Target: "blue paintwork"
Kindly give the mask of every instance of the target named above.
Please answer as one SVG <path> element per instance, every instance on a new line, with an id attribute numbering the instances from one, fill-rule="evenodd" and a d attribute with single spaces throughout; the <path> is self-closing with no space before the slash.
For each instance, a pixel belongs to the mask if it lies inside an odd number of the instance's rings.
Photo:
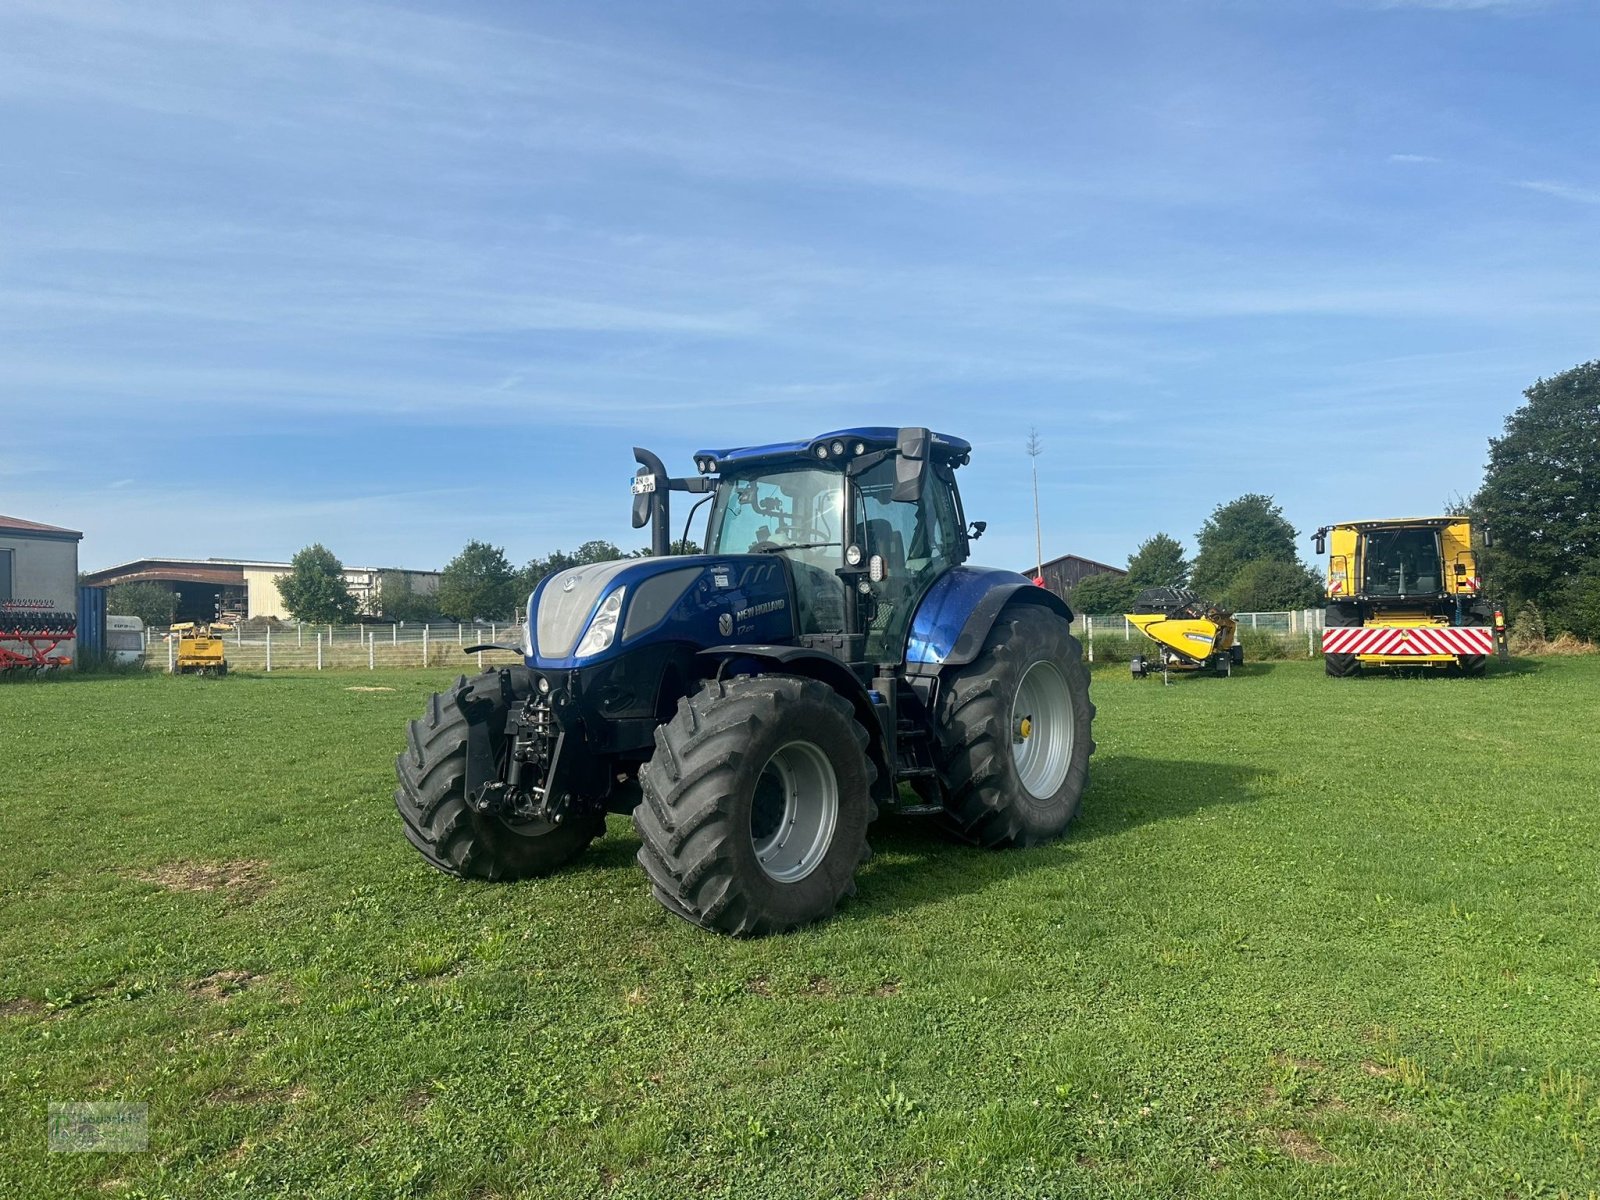
<path id="1" fill-rule="evenodd" d="M 863 442 L 868 452 L 895 448 L 898 444 L 899 429 L 889 427 L 856 427 L 822 434 L 808 440 L 758 446 L 700 450 L 695 452 L 695 459 L 710 457 L 717 461 L 719 470 L 731 466 L 744 466 L 802 460 L 814 462 L 820 466 L 835 466 L 845 460 L 833 459 L 816 459 L 814 449 L 820 443 L 828 443 L 836 439 L 850 443 Z M 970 442 L 946 434 L 932 433 L 933 456 L 957 466 L 971 450 Z"/>
<path id="2" fill-rule="evenodd" d="M 585 629 L 606 598 L 620 586 L 628 589 L 618 623 L 618 637 L 606 651 L 583 657 L 545 658 L 537 651 L 526 657 L 526 666 L 545 670 L 570 669 L 604 662 L 643 645 L 670 641 L 683 643 L 694 650 L 732 644 L 793 642 L 795 634 L 793 605 L 783 564 L 774 556 L 741 554 L 680 556 L 641 559 L 618 573 L 596 599 L 584 624 Z M 629 609 L 640 584 L 651 577 L 698 566 L 700 573 L 662 620 L 623 639 L 621 631 L 627 628 Z M 534 590 L 527 605 L 526 625 L 536 640 L 538 607 L 544 591 L 555 576 L 547 576 Z M 718 621 L 725 612 L 733 618 L 729 634 L 722 634 Z M 749 612 L 758 606 L 775 606 L 764 612 Z"/>
<path id="3" fill-rule="evenodd" d="M 964 565 L 952 568 L 936 581 L 925 594 L 912 621 L 907 644 L 906 663 L 937 666 L 949 656 L 971 615 L 986 595 L 1000 587 L 1012 591 L 1019 586 L 1032 587 L 1032 582 L 1026 577 L 1013 571 Z"/>

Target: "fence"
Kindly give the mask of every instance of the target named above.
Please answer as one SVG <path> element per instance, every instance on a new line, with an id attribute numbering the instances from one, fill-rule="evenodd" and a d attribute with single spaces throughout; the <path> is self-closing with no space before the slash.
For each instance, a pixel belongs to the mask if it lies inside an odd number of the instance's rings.
<path id="1" fill-rule="evenodd" d="M 482 651 L 470 656 L 461 653 L 466 646 L 489 643 L 519 647 L 524 639 L 521 624 L 414 624 L 353 626 L 244 622 L 226 634 L 229 669 L 258 671 L 427 667 L 475 667 L 520 663 L 521 651 Z M 1280 612 L 1240 613 L 1234 615 L 1245 637 L 1276 657 L 1312 656 L 1319 650 L 1323 610 L 1311 609 Z M 1124 647 L 1143 637 L 1121 614 L 1077 616 L 1074 625 L 1089 660 L 1124 661 L 1131 651 Z M 163 630 L 146 630 L 146 667 L 158 670 L 169 670 L 176 645 Z"/>
<path id="2" fill-rule="evenodd" d="M 352 626 L 246 622 L 237 625 L 225 635 L 228 669 L 253 671 L 377 669 L 403 667 L 458 667 L 462 669 L 522 662 L 520 651 L 482 651 L 470 656 L 461 653 L 466 646 L 491 643 L 518 647 L 523 641 L 521 624 L 416 624 Z M 170 669 L 177 643 L 160 629 L 146 631 L 146 667 L 158 670 Z"/>
<path id="3" fill-rule="evenodd" d="M 1253 642 L 1260 658 L 1262 652 L 1273 657 L 1312 657 L 1320 652 L 1320 637 L 1325 615 L 1321 608 L 1276 612 L 1234 613 L 1248 656 Z M 1075 633 L 1082 640 L 1088 660 L 1124 661 L 1133 651 L 1127 647 L 1144 636 L 1121 614 L 1080 615 L 1074 621 Z"/>

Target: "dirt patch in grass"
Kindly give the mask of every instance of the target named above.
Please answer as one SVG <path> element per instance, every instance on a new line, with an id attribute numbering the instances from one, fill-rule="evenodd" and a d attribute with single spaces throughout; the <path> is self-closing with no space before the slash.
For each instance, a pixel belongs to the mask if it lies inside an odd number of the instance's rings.
<path id="1" fill-rule="evenodd" d="M 0 1018 L 14 1016 L 35 1015 L 45 1012 L 44 1006 L 26 997 L 19 997 L 14 999 L 0 1002 Z"/>
<path id="2" fill-rule="evenodd" d="M 265 977 L 245 971 L 233 970 L 222 970 L 211 973 L 187 987 L 190 994 L 217 1001 L 222 1001 L 260 982 Z"/>
<path id="3" fill-rule="evenodd" d="M 1329 1164 L 1338 1160 L 1315 1138 L 1299 1130 L 1279 1130 L 1275 1134 L 1275 1140 L 1279 1148 L 1286 1154 L 1298 1161 L 1321 1164 Z"/>
<path id="4" fill-rule="evenodd" d="M 1300 1071 L 1320 1071 L 1325 1069 L 1325 1064 L 1319 1060 L 1311 1057 L 1302 1057 L 1284 1054 L 1275 1054 L 1272 1059 L 1274 1065 L 1291 1068 Z"/>
<path id="5" fill-rule="evenodd" d="M 378 686 L 357 686 L 348 686 L 344 690 L 351 692 L 365 693 L 386 692 L 392 692 L 396 690 L 392 687 Z"/>
<path id="6" fill-rule="evenodd" d="M 769 997 L 773 994 L 770 982 L 765 976 L 755 976 L 746 982 L 746 991 L 752 994 L 764 997 Z"/>
<path id="7" fill-rule="evenodd" d="M 1396 1077 L 1398 1073 L 1395 1068 L 1383 1065 L 1371 1060 L 1362 1060 L 1361 1069 L 1370 1076 L 1387 1079 Z"/>
<path id="8" fill-rule="evenodd" d="M 871 995 L 878 998 L 886 998 L 896 995 L 900 989 L 900 983 L 896 980 L 886 980 L 872 990 Z"/>
<path id="9" fill-rule="evenodd" d="M 831 996 L 835 994 L 836 988 L 833 982 L 825 976 L 814 975 L 809 980 L 804 990 L 809 994 L 816 996 Z"/>
<path id="10" fill-rule="evenodd" d="M 285 1089 L 261 1088 L 232 1084 L 212 1091 L 207 1098 L 210 1102 L 249 1105 L 256 1105 L 300 1102 L 310 1093 L 304 1085 L 298 1085 Z"/>
<path id="11" fill-rule="evenodd" d="M 131 877 L 139 881 L 155 885 L 169 891 L 184 892 L 208 892 L 222 890 L 245 895 L 258 893 L 272 886 L 265 861 L 240 859 L 222 862 L 179 861 L 152 868 L 132 872 Z"/>

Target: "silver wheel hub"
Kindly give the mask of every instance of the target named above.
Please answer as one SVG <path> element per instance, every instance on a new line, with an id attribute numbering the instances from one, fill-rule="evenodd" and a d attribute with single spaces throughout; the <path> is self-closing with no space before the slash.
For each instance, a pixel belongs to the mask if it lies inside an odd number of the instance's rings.
<path id="1" fill-rule="evenodd" d="M 751 840 L 758 864 L 769 877 L 780 883 L 795 883 L 809 876 L 825 858 L 833 838 L 839 811 L 839 788 L 836 771 L 827 756 L 812 743 L 796 741 L 782 746 L 771 756 L 758 777 L 751 809 Z"/>
<path id="2" fill-rule="evenodd" d="M 1036 800 L 1047 800 L 1054 797 L 1064 782 L 1071 766 L 1075 729 L 1072 699 L 1064 675 L 1052 661 L 1040 660 L 1030 665 L 1024 673 L 1014 698 L 1011 717 L 1012 752 L 1018 777 L 1025 791 Z"/>

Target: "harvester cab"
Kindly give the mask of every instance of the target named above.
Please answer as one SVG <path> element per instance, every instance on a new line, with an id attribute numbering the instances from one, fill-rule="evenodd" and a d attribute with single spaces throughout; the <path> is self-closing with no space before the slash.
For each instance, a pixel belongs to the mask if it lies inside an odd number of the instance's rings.
<path id="1" fill-rule="evenodd" d="M 1443 516 L 1351 522 L 1319 528 L 1314 536 L 1317 555 L 1328 554 L 1327 597 L 1323 643 L 1326 674 L 1336 677 L 1353 676 L 1364 667 L 1454 668 L 1470 675 L 1482 674 L 1492 653 L 1506 654 L 1504 620 L 1496 606 L 1483 595 L 1471 521 L 1465 517 Z"/>
<path id="2" fill-rule="evenodd" d="M 489 672 L 435 697 L 399 759 L 397 803 L 410 839 L 433 866 L 462 877 L 519 878 L 549 873 L 575 857 L 602 831 L 606 812 L 632 812 L 642 843 L 638 856 L 658 900 L 673 913 L 702 926 L 741 935 L 787 930 L 827 916 L 849 891 L 867 851 L 866 826 L 881 810 L 933 816 L 959 837 L 984 845 L 1026 845 L 1062 834 L 1077 809 L 1091 752 L 1089 685 L 1064 601 L 1013 572 L 967 565 L 980 525 L 966 523 L 955 474 L 971 457 L 968 442 L 924 429 L 854 428 L 798 442 L 697 451 L 694 476 L 671 478 L 658 456 L 636 447 L 632 520 L 652 533 L 653 556 L 577 567 L 544 578 L 529 597 L 522 666 Z M 672 556 L 671 496 L 681 491 L 710 506 L 702 554 Z"/>

